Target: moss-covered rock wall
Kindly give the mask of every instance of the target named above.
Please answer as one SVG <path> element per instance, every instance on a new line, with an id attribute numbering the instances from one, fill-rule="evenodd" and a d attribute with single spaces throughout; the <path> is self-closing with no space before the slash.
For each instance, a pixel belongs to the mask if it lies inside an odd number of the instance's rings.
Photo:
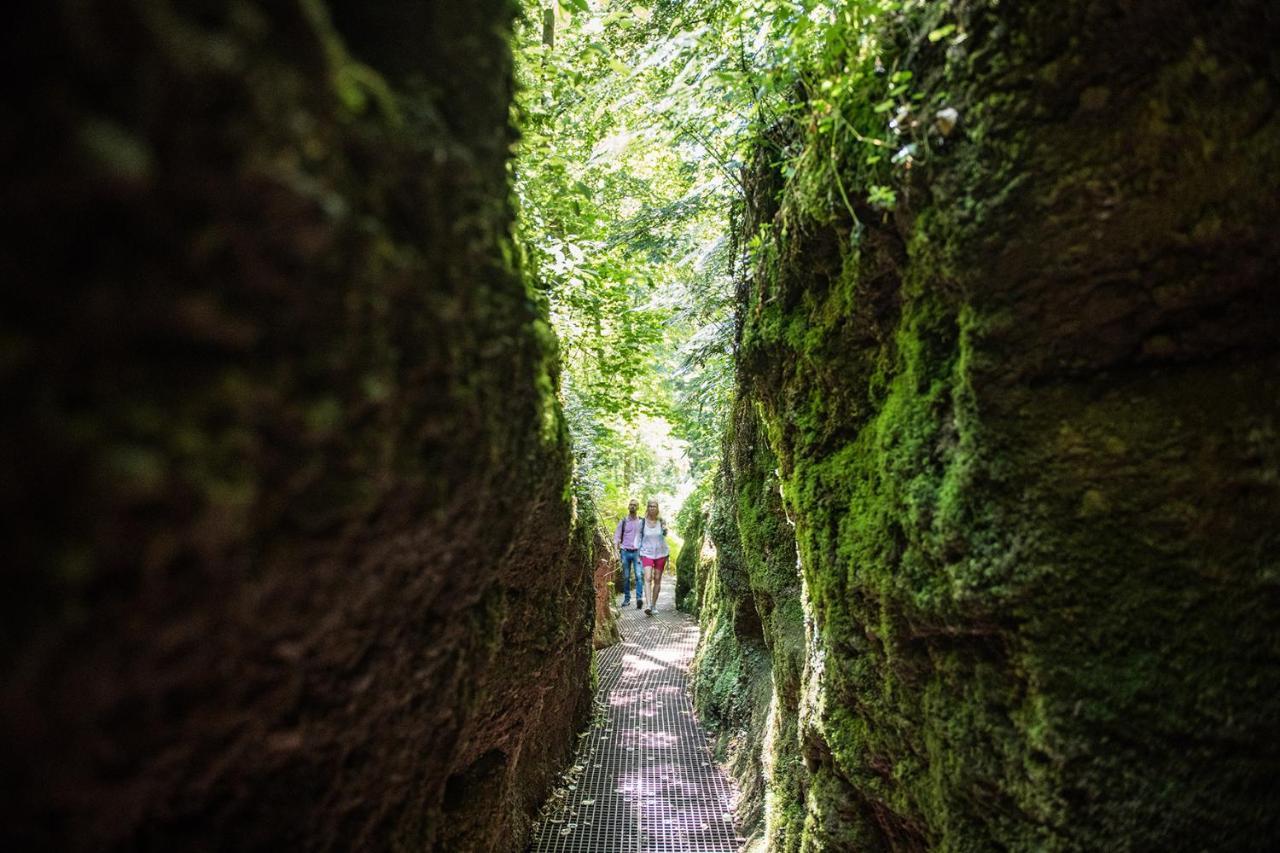
<path id="1" fill-rule="evenodd" d="M 3 53 L 19 75 L 4 103 L 0 339 L 0 503 L 7 567 L 0 625 L 1 836 L 5 849 L 331 849 L 514 850 L 587 708 L 592 602 L 588 531 L 573 536 L 567 442 L 556 402 L 551 332 L 513 265 L 505 167 L 510 134 L 509 2 L 371 4 L 309 0 L 179 4 L 132 1 L 25 4 L 6 26 Z"/>
<path id="2" fill-rule="evenodd" d="M 802 850 L 1267 850 L 1280 835 L 1274 799 L 1280 764 L 1280 647 L 1277 643 L 1280 493 L 1280 329 L 1275 273 L 1280 267 L 1280 71 L 1274 50 L 1280 19 L 1260 0 L 1219 4 L 1032 1 L 928 4 L 885 24 L 895 68 L 912 70 L 921 100 L 913 168 L 900 170 L 893 213 L 868 205 L 869 187 L 849 186 L 852 203 L 819 210 L 784 186 L 781 205 L 756 204 L 756 220 L 772 224 L 741 307 L 740 375 L 778 460 L 787 510 L 795 522 L 810 634 L 807 651 L 771 663 L 803 668 L 795 724 L 806 767 Z M 716 500 L 736 499 L 740 553 L 768 553 L 748 540 L 768 502 L 741 480 Z M 708 586 L 703 613 L 729 613 L 724 548 L 717 586 Z M 933 125 L 934 112 L 950 107 L 960 119 L 947 136 Z M 763 625 L 772 617 L 757 583 L 751 593 Z M 763 184 L 779 157 L 762 152 Z M 963 38 L 927 38 L 946 24 Z"/>
<path id="3" fill-rule="evenodd" d="M 734 504 L 723 467 L 718 477 L 717 494 L 709 509 L 706 532 L 715 549 L 715 558 L 701 565 L 696 584 L 702 596 L 697 608 L 701 632 L 692 671 L 693 697 L 698 714 L 714 735 L 716 757 L 727 764 L 738 783 L 741 795 L 737 804 L 737 820 L 750 832 L 760 828 L 766 787 L 761 764 L 762 747 L 771 691 L 771 668 L 750 586 L 750 575 L 737 528 Z"/>
<path id="4" fill-rule="evenodd" d="M 706 529 L 711 491 L 715 481 L 713 477 L 707 475 L 686 498 L 676 518 L 677 529 L 681 531 L 684 538 L 683 545 L 674 563 L 676 574 L 675 598 L 678 609 L 696 615 L 699 603 L 698 584 L 699 567 L 705 558 L 704 552 L 707 541 Z"/>
<path id="5" fill-rule="evenodd" d="M 725 443 L 725 452 L 704 526 L 714 546 L 715 558 L 699 568 L 697 588 L 702 592 L 698 610 L 703 633 L 695 665 L 695 701 L 700 714 L 717 732 L 719 745 L 742 789 L 738 817 L 757 844 L 775 850 L 797 849 L 804 813 L 805 772 L 800 754 L 797 727 L 805 633 L 794 532 L 783 508 L 776 459 L 763 432 L 754 405 L 740 389 Z"/>

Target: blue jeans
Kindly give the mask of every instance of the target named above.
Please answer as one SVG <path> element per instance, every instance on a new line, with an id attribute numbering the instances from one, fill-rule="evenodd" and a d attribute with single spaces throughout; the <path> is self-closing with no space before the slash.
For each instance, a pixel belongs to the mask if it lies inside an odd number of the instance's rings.
<path id="1" fill-rule="evenodd" d="M 634 571 L 635 578 L 636 598 L 640 601 L 643 597 L 643 588 L 644 584 L 643 571 L 640 563 L 638 549 L 621 549 L 622 589 L 625 604 L 631 600 L 631 576 Z"/>

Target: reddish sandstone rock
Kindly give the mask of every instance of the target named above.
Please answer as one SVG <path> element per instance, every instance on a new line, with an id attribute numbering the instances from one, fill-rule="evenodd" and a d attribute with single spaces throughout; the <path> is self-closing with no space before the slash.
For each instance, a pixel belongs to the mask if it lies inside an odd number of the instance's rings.
<path id="1" fill-rule="evenodd" d="M 588 705 L 592 562 L 572 536 L 568 456 L 546 323 L 510 263 L 506 175 L 510 91 L 509 6 L 498 0 L 381 5 L 335 2 L 332 26 L 319 3 L 211 1 L 192 11 L 182 4 L 62 2 L 27 8 L 6 31 L 4 53 L 25 76 L 2 110 L 4 252 L 0 505 L 10 578 L 2 604 L 0 846 L 10 849 L 515 850 Z"/>

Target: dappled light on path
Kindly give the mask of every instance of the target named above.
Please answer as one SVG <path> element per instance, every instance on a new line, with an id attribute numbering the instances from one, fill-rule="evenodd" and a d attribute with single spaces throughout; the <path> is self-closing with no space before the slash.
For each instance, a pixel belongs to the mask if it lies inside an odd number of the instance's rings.
<path id="1" fill-rule="evenodd" d="M 624 641 L 596 654 L 600 682 L 596 718 L 582 742 L 564 785 L 552 800 L 535 833 L 530 853 L 737 853 L 743 847 L 733 822 L 734 793 L 732 784 L 714 762 L 704 733 L 694 716 L 688 689 L 688 669 L 698 639 L 698 628 L 688 616 L 675 612 L 669 591 L 665 591 L 659 612 L 651 618 L 628 608 L 623 611 L 620 626 Z"/>

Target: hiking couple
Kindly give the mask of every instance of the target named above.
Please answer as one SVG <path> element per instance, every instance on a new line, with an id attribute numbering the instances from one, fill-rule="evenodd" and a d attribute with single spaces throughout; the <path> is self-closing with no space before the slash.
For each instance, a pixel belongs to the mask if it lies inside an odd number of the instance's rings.
<path id="1" fill-rule="evenodd" d="M 645 587 L 650 589 L 649 606 L 644 608 L 646 615 L 652 615 L 657 607 L 663 573 L 670 553 L 666 540 L 667 528 L 658 511 L 659 507 L 656 501 L 649 501 L 644 517 L 637 516 L 638 502 L 633 500 L 629 502 L 628 515 L 622 518 L 615 529 L 614 540 L 619 549 L 621 557 L 623 594 L 622 606 L 626 607 L 631 601 L 631 580 L 633 572 L 635 576 L 635 605 L 637 610 L 643 607 Z"/>

